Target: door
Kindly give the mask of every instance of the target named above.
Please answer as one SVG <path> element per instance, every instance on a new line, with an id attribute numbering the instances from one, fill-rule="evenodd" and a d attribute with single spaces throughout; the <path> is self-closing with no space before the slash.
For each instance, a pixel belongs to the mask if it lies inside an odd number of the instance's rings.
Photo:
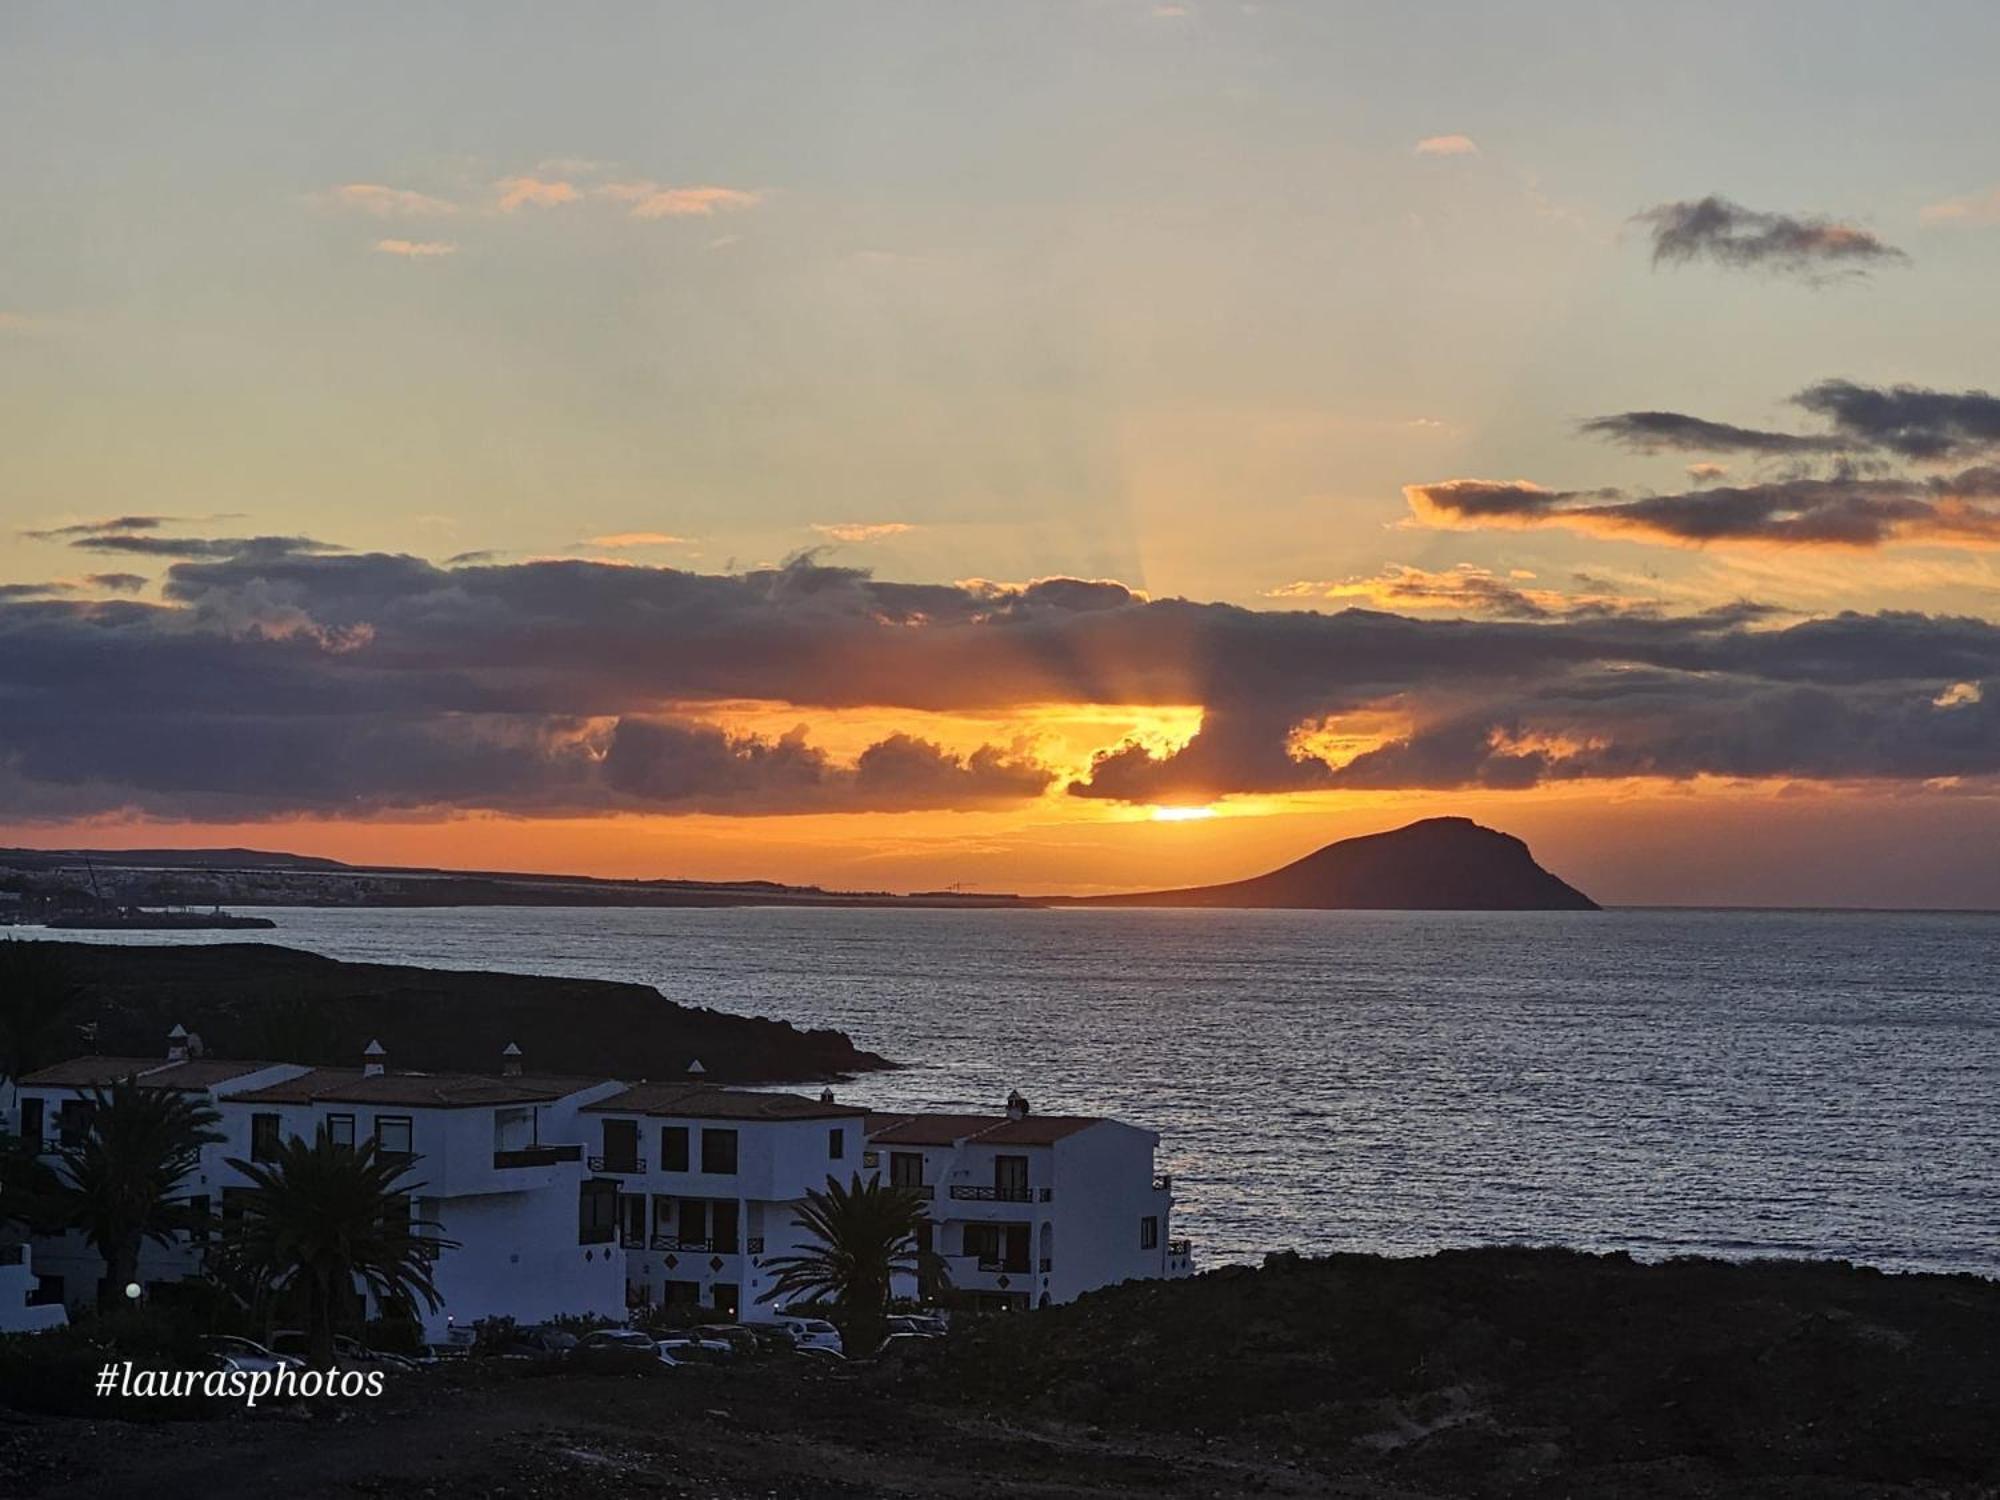
<path id="1" fill-rule="evenodd" d="M 711 1235 L 715 1252 L 723 1254 L 736 1254 L 739 1246 L 739 1206 L 735 1201 L 719 1200 L 711 1205 L 712 1230 Z"/>
<path id="2" fill-rule="evenodd" d="M 708 1204 L 706 1200 L 682 1199 L 680 1205 L 680 1221 L 679 1238 L 683 1250 L 706 1248 L 709 1236 L 708 1221 Z"/>
<path id="3" fill-rule="evenodd" d="M 995 1197 L 1004 1201 L 1029 1201 L 1028 1160 L 1025 1156 L 1002 1155 L 995 1158 L 994 1165 Z"/>
<path id="4" fill-rule="evenodd" d="M 1004 1240 L 1003 1267 L 1007 1272 L 1016 1273 L 1030 1270 L 1030 1225 L 1005 1225 Z"/>

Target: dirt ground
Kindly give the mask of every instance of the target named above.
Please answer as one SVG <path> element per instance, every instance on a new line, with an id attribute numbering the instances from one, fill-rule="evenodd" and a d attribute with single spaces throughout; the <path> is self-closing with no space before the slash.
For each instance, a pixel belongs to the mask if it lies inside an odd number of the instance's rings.
<path id="1" fill-rule="evenodd" d="M 906 1403 L 846 1375 L 781 1365 L 680 1369 L 655 1379 L 469 1367 L 397 1377 L 382 1400 L 303 1410 L 271 1409 L 211 1422 L 132 1423 L 0 1416 L 0 1495 L 110 1497 L 199 1495 L 211 1500 L 302 1500 L 319 1496 L 571 1497 L 581 1492 L 696 1500 L 853 1500 L 857 1497 L 937 1497 L 1350 1496 L 1381 1500 L 1414 1492 L 1330 1481 L 1293 1466 L 1151 1435 L 1128 1437 L 1052 1422 L 1029 1423 Z"/>

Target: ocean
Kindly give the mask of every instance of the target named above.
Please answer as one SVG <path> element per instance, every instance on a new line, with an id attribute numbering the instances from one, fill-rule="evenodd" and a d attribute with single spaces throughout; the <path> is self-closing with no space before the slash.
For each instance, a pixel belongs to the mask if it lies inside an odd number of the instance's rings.
<path id="1" fill-rule="evenodd" d="M 97 935 L 111 941 L 275 941 L 346 959 L 638 980 L 679 1002 L 836 1028 L 907 1067 L 839 1086 L 841 1099 L 883 1107 L 998 1110 L 1012 1088 L 1045 1113 L 1107 1113 L 1156 1131 L 1178 1195 L 1175 1224 L 1205 1267 L 1281 1249 L 1416 1253 L 1474 1243 L 1558 1244 L 1656 1257 L 1835 1256 L 1887 1268 L 2000 1273 L 2000 915 L 1648 910 L 1538 914 L 1110 910 L 482 909 L 271 909 L 272 933 Z"/>

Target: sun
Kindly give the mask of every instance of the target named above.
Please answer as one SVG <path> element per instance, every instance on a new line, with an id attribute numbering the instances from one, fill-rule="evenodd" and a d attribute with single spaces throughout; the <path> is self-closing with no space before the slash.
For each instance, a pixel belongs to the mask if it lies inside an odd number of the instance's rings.
<path id="1" fill-rule="evenodd" d="M 1212 806 L 1202 806 L 1168 805 L 1151 808 L 1151 818 L 1155 821 L 1177 822 L 1199 820 L 1216 816 L 1216 809 Z"/>

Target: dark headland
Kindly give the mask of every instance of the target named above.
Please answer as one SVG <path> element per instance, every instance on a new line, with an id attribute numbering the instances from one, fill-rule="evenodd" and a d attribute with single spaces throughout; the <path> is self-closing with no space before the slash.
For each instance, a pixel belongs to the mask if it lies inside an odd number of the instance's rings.
<path id="1" fill-rule="evenodd" d="M 892 1065 L 835 1030 L 802 1030 L 789 1022 L 677 1004 L 645 984 L 342 961 L 265 942 L 184 945 L 52 942 L 81 998 L 70 1025 L 93 1027 L 97 1053 L 141 1057 L 162 1053 L 170 1027 L 180 1023 L 201 1037 L 210 1055 L 356 1066 L 368 1041 L 380 1039 L 396 1068 L 497 1073 L 504 1046 L 518 1044 L 531 1071 L 550 1074 L 656 1079 L 679 1078 L 697 1060 L 711 1083 L 766 1083 L 841 1077 Z"/>
<path id="2" fill-rule="evenodd" d="M 1083 898 L 1058 898 L 1061 904 L 1109 906 L 1298 909 L 1456 910 L 1598 910 L 1596 902 L 1537 864 L 1524 841 L 1459 816 L 1425 819 L 1391 831 L 1341 840 L 1262 876 L 1217 885 Z"/>

